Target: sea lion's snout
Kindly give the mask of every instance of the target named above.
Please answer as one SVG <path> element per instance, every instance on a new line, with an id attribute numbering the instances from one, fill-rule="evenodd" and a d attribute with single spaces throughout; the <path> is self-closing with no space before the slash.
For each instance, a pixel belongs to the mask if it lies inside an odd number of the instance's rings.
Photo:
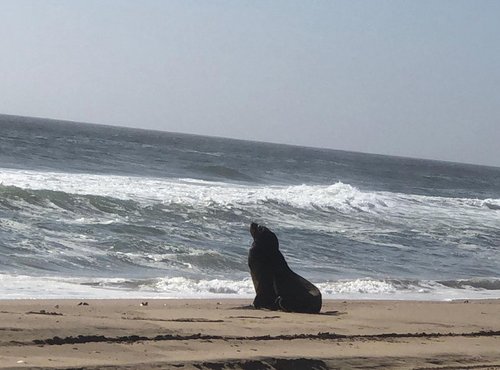
<path id="1" fill-rule="evenodd" d="M 255 239 L 257 230 L 258 230 L 258 226 L 260 225 L 256 224 L 258 223 L 252 222 L 250 226 L 250 232 L 253 238 Z"/>

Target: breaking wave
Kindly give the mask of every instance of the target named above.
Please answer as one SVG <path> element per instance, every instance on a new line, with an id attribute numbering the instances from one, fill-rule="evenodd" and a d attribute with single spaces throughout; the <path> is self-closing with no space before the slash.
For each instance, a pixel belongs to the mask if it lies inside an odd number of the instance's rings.
<path id="1" fill-rule="evenodd" d="M 340 212 L 376 212 L 400 206 L 413 206 L 448 208 L 481 208 L 491 210 L 500 210 L 500 199 L 484 199 L 448 198 L 396 193 L 362 191 L 355 187 L 341 182 L 329 185 L 264 186 L 260 185 L 246 185 L 189 179 L 161 179 L 126 176 L 117 176 L 12 170 L 4 169 L 0 174 L 0 205 L 9 206 L 5 203 L 14 200 L 41 206 L 48 205 L 70 210 L 75 207 L 82 206 L 82 196 L 91 205 L 106 211 L 108 202 L 113 212 L 123 208 L 126 212 L 128 205 L 134 206 L 133 202 L 144 204 L 158 203 L 187 205 L 195 207 L 215 205 L 225 207 L 240 207 L 273 204 L 307 210 L 332 210 Z"/>

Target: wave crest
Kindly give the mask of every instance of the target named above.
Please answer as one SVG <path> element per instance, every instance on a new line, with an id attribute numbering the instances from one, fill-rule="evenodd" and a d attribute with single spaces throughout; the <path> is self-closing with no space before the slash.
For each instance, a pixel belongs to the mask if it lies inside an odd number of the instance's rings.
<path id="1" fill-rule="evenodd" d="M 39 206 L 46 200 L 65 209 L 75 206 L 75 195 L 86 196 L 90 202 L 94 202 L 97 208 L 102 207 L 106 208 L 105 199 L 94 199 L 89 196 L 135 201 L 145 203 L 181 204 L 197 207 L 215 205 L 223 207 L 235 207 L 256 206 L 264 204 L 275 204 L 302 209 L 333 209 L 344 212 L 349 210 L 368 211 L 387 205 L 376 192 L 362 192 L 350 185 L 339 182 L 329 186 L 321 185 L 273 186 L 253 186 L 187 179 L 174 180 L 120 176 L 110 176 L 87 174 L 47 173 L 32 171 L 24 171 L 4 170 L 1 175 L 0 180 L 3 185 L 2 198 L 20 197 L 29 202 L 36 201 Z"/>
<path id="2" fill-rule="evenodd" d="M 18 198 L 35 205 L 43 205 L 46 200 L 64 209 L 69 209 L 79 205 L 75 195 L 85 195 L 90 203 L 106 212 L 108 205 L 114 213 L 117 200 L 138 202 L 144 205 L 157 203 L 198 207 L 216 206 L 229 208 L 268 205 L 288 206 L 298 209 L 346 212 L 375 212 L 400 206 L 470 207 L 500 210 L 500 199 L 476 199 L 446 198 L 385 192 L 363 191 L 351 185 L 340 182 L 330 185 L 305 185 L 283 186 L 244 185 L 189 179 L 167 179 L 87 174 L 77 174 L 12 170 L 4 169 L 0 176 L 0 203 L 7 199 Z"/>

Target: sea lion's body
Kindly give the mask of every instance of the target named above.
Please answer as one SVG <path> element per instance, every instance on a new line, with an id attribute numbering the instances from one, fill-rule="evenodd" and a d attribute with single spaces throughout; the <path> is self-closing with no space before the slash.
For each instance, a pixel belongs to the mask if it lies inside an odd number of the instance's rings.
<path id="1" fill-rule="evenodd" d="M 250 230 L 254 240 L 249 252 L 248 262 L 256 294 L 253 304 L 255 308 L 264 308 L 274 310 L 280 309 L 286 311 L 308 313 L 317 313 L 321 310 L 322 298 L 319 289 L 310 282 L 291 270 L 286 261 L 283 255 L 279 250 L 279 243 L 275 234 L 265 227 L 252 223 Z"/>

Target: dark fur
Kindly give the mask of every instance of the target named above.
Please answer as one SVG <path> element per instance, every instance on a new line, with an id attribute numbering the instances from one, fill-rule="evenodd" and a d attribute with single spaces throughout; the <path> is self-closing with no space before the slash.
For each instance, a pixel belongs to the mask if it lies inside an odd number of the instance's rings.
<path id="1" fill-rule="evenodd" d="M 322 300 L 321 294 L 318 288 L 302 277 L 291 270 L 286 262 L 284 257 L 279 250 L 279 243 L 275 234 L 266 227 L 252 223 L 250 227 L 250 232 L 254 240 L 249 252 L 248 262 L 256 294 L 253 304 L 255 308 L 265 308 L 273 310 L 279 309 L 292 312 L 313 313 L 317 313 L 321 310 Z"/>

